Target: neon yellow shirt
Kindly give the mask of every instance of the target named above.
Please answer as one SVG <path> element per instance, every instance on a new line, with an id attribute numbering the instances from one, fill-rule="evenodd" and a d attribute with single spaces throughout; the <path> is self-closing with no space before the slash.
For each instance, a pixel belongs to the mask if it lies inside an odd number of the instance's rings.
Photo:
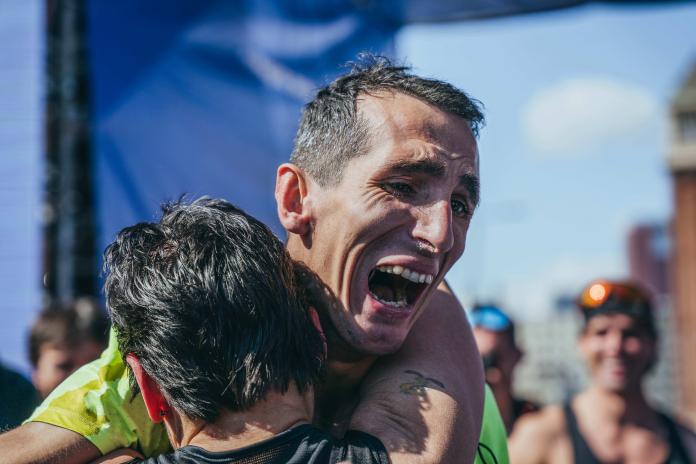
<path id="1" fill-rule="evenodd" d="M 85 437 L 99 449 L 103 455 L 116 449 L 126 447 L 136 449 L 148 457 L 164 453 L 171 448 L 164 426 L 151 422 L 140 394 L 133 397 L 127 369 L 119 351 L 114 331 L 112 330 L 107 348 L 98 359 L 80 368 L 54 390 L 34 412 L 28 421 L 43 422 L 71 430 Z"/>
<path id="2" fill-rule="evenodd" d="M 82 367 L 57 387 L 34 412 L 28 421 L 43 422 L 71 430 L 83 436 L 96 446 L 104 454 L 123 447 L 136 449 L 148 458 L 171 450 L 164 425 L 152 423 L 140 395 L 133 397 L 127 369 L 119 351 L 115 334 L 112 329 L 108 346 L 100 358 Z M 492 450 L 499 464 L 508 464 L 505 429 L 491 392 L 487 386 L 481 439 L 481 443 Z M 495 462 L 483 451 L 484 460 L 477 456 L 476 464 L 489 464 Z"/>

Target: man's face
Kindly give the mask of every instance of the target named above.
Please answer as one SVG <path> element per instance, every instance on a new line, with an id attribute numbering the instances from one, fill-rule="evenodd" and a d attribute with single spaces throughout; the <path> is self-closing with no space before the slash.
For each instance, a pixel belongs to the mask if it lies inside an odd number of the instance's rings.
<path id="1" fill-rule="evenodd" d="M 312 182 L 309 188 L 308 200 L 312 209 L 312 230 L 306 262 L 324 281 L 340 299 L 343 307 L 330 313 L 331 320 L 342 339 L 359 352 L 377 355 L 392 353 L 400 347 L 423 308 L 425 302 L 464 250 L 466 233 L 478 198 L 478 155 L 476 141 L 466 121 L 409 96 L 398 93 L 364 97 L 357 106 L 370 127 L 369 149 L 366 154 L 349 160 L 339 185 L 323 188 Z"/>
<path id="2" fill-rule="evenodd" d="M 41 346 L 39 350 L 39 356 L 36 368 L 32 374 L 32 380 L 35 387 L 41 396 L 45 397 L 49 394 L 61 383 L 76 370 L 83 365 L 99 357 L 105 346 L 93 340 L 86 340 L 74 346 L 63 344 L 46 343 Z"/>
<path id="3" fill-rule="evenodd" d="M 493 366 L 487 366 L 485 371 L 486 381 L 490 384 L 505 384 L 509 385 L 512 381 L 513 372 L 522 355 L 519 349 L 514 343 L 510 334 L 503 332 L 492 331 L 482 327 L 474 327 L 473 331 L 477 346 L 482 357 L 493 362 Z"/>
<path id="4" fill-rule="evenodd" d="M 623 392 L 630 389 L 639 388 L 643 378 L 654 362 L 656 357 L 656 344 L 652 335 L 644 328 L 638 325 L 634 319 L 627 315 L 620 314 L 594 316 L 588 322 L 584 332 L 580 338 L 580 348 L 589 370 L 593 383 L 601 388 L 616 392 Z"/>
<path id="5" fill-rule="evenodd" d="M 43 344 L 39 350 L 39 355 L 36 368 L 31 376 L 35 387 L 41 396 L 45 397 L 74 371 L 80 366 L 75 362 L 74 349 L 64 345 L 48 344 Z"/>

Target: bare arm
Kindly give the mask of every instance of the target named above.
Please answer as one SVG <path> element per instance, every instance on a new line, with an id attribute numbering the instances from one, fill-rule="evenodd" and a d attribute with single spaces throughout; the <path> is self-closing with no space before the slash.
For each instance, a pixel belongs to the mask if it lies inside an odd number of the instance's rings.
<path id="1" fill-rule="evenodd" d="M 121 464 L 130 462 L 134 459 L 144 459 L 144 457 L 139 453 L 131 449 L 123 448 L 114 451 L 96 460 L 91 462 L 91 464 Z"/>
<path id="2" fill-rule="evenodd" d="M 361 389 L 361 400 L 352 417 L 350 428 L 369 433 L 382 440 L 394 464 L 456 463 L 473 462 L 480 431 L 484 396 L 482 364 L 464 311 L 452 293 L 443 285 L 433 297 L 422 315 L 416 323 L 404 345 L 397 354 L 380 359 L 367 376 Z"/>
<path id="3" fill-rule="evenodd" d="M 558 446 L 566 433 L 562 410 L 557 406 L 549 406 L 538 412 L 524 415 L 515 425 L 510 436 L 509 443 L 510 456 L 512 464 L 539 464 L 551 462 L 550 456 L 553 448 Z"/>
<path id="4" fill-rule="evenodd" d="M 99 450 L 86 439 L 79 434 L 63 428 L 39 422 L 30 422 L 0 435 L 0 450 L 2 450 L 2 462 L 6 464 L 64 464 L 85 463 L 101 457 Z"/>

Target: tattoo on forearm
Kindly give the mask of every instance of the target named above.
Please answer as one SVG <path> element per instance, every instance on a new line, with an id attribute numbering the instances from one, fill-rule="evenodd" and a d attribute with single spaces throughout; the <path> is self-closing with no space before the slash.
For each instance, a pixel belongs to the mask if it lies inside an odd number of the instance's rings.
<path id="1" fill-rule="evenodd" d="M 402 383 L 400 386 L 401 393 L 415 395 L 420 397 L 425 396 L 427 386 L 436 386 L 442 389 L 445 389 L 445 385 L 441 382 L 433 378 L 427 377 L 416 371 L 410 370 L 404 370 L 405 373 L 413 375 L 413 381 Z"/>

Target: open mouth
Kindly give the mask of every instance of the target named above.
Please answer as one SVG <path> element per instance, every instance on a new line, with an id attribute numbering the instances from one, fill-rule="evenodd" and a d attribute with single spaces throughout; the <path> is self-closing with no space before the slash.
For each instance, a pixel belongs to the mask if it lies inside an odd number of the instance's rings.
<path id="1" fill-rule="evenodd" d="M 379 302 L 392 307 L 399 308 L 407 307 L 413 304 L 427 287 L 427 286 L 433 282 L 433 276 L 428 274 L 423 274 L 404 267 L 398 266 L 380 266 L 372 270 L 368 279 L 368 286 L 371 296 Z"/>

